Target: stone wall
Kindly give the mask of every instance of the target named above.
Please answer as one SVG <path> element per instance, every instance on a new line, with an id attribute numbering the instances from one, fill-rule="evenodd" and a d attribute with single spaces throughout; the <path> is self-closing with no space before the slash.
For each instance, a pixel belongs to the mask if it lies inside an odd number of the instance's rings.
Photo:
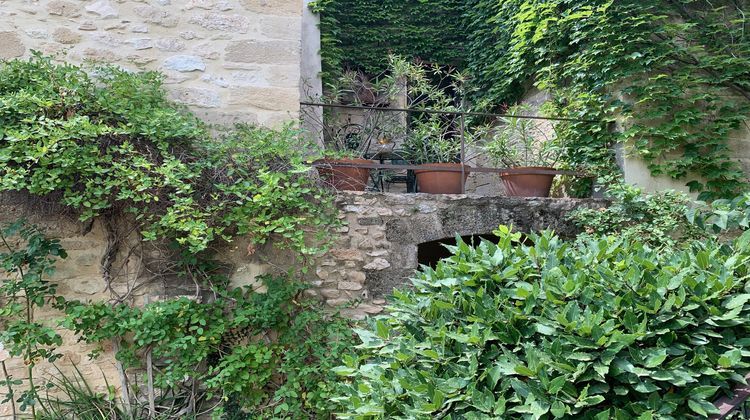
<path id="1" fill-rule="evenodd" d="M 302 24 L 303 0 L 62 0 L 0 0 L 0 59 L 28 57 L 33 49 L 48 54 L 59 54 L 59 58 L 79 63 L 88 60 L 114 64 L 132 70 L 158 70 L 165 73 L 168 88 L 177 101 L 187 104 L 201 117 L 211 122 L 232 123 L 237 121 L 275 125 L 282 121 L 297 117 L 300 95 Z"/>
<path id="2" fill-rule="evenodd" d="M 316 263 L 315 278 L 311 280 L 315 288 L 309 292 L 324 299 L 330 306 L 353 305 L 343 312 L 357 318 L 380 312 L 387 296 L 394 287 L 405 285 L 418 267 L 418 246 L 423 243 L 462 236 L 487 235 L 503 223 L 523 232 L 551 229 L 568 238 L 576 234 L 576 229 L 565 216 L 576 208 L 599 208 L 607 205 L 607 201 L 594 199 L 520 198 L 497 196 L 370 193 L 346 192 L 339 194 L 337 202 L 346 224 L 337 234 L 335 246 Z"/>

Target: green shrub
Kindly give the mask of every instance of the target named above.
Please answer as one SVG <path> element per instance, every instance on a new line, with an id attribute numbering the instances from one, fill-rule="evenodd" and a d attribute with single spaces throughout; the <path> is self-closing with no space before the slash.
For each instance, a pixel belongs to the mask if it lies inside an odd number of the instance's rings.
<path id="1" fill-rule="evenodd" d="M 75 331 L 86 343 L 99 343 L 125 336 L 117 356 L 126 368 L 144 367 L 144 354 L 148 351 L 161 366 L 154 375 L 154 383 L 157 389 L 167 393 L 193 382 L 206 392 L 197 397 L 199 403 L 210 404 L 217 399 L 258 418 L 283 417 L 295 418 L 328 414 L 331 408 L 328 397 L 335 384 L 335 376 L 330 369 L 340 362 L 341 355 L 352 346 L 354 339 L 348 321 L 324 311 L 320 303 L 304 299 L 301 295 L 304 285 L 286 278 L 264 277 L 267 293 L 238 289 L 220 294 L 214 302 L 204 303 L 185 298 L 154 302 L 143 307 L 113 306 L 105 302 L 85 305 L 75 302 L 68 302 L 63 326 Z M 215 409 L 215 415 L 224 409 Z"/>
<path id="2" fill-rule="evenodd" d="M 100 67 L 88 72 L 83 67 L 54 63 L 52 59 L 35 54 L 31 59 L 0 62 L 0 191 L 24 191 L 36 196 L 57 195 L 61 203 L 77 211 L 82 222 L 98 216 L 131 215 L 138 223 L 144 240 L 171 239 L 194 253 L 204 250 L 214 241 L 248 233 L 256 243 L 263 243 L 273 236 L 277 243 L 305 253 L 315 252 L 306 246 L 304 227 L 320 228 L 336 222 L 330 201 L 304 173 L 310 169 L 304 162 L 310 146 L 295 128 L 287 127 L 278 131 L 242 125 L 216 141 L 203 124 L 183 107 L 170 101 L 162 85 L 162 75 L 155 72 L 133 73 L 114 67 Z"/>
<path id="3" fill-rule="evenodd" d="M 746 193 L 733 199 L 722 199 L 713 201 L 710 205 L 702 205 L 693 207 L 688 211 L 687 216 L 689 221 L 699 227 L 714 233 L 721 233 L 729 231 L 743 231 L 750 228 L 750 193 Z"/>
<path id="4" fill-rule="evenodd" d="M 688 240 L 701 238 L 701 230 L 687 219 L 687 213 L 691 207 L 691 200 L 686 194 L 669 190 L 656 193 L 646 194 L 636 187 L 621 183 L 608 188 L 607 194 L 612 200 L 611 205 L 597 209 L 579 209 L 571 215 L 572 220 L 588 235 L 617 235 L 631 240 L 644 242 L 652 246 L 677 246 Z"/>
<path id="5" fill-rule="evenodd" d="M 486 241 L 474 248 L 462 242 L 451 248 L 455 255 L 439 263 L 435 270 L 425 269 L 414 281 L 414 290 L 397 291 L 385 315 L 375 320 L 369 330 L 357 330 L 362 343 L 358 348 L 358 357 L 348 357 L 338 371 L 348 382 L 347 391 L 336 400 L 345 408 L 342 418 L 524 418 L 667 419 L 702 418 L 715 411 L 711 401 L 741 382 L 750 369 L 750 304 L 748 262 L 750 258 L 750 233 L 745 233 L 727 246 L 709 240 L 692 244 L 688 249 L 664 252 L 614 236 L 568 244 L 549 232 L 528 236 L 533 245 L 517 245 L 520 236 L 501 226 L 498 245 Z"/>

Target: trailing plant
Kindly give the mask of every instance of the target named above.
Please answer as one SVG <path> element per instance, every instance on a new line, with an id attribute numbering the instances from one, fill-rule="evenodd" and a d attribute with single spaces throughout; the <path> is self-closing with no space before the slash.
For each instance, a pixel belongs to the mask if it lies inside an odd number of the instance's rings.
<path id="1" fill-rule="evenodd" d="M 628 144 L 629 151 L 644 159 L 653 175 L 664 175 L 685 181 L 692 191 L 699 191 L 701 200 L 735 196 L 747 187 L 747 178 L 731 155 L 727 137 L 743 124 L 750 109 L 748 76 L 750 43 L 746 35 L 747 24 L 743 2 L 708 2 L 703 0 L 642 2 L 638 1 L 539 1 L 517 0 L 500 3 L 486 0 L 470 0 L 467 5 L 467 18 L 475 32 L 470 37 L 468 67 L 475 87 L 474 99 L 482 107 L 517 101 L 532 86 L 551 92 L 557 115 L 602 123 L 572 122 L 559 125 L 558 135 L 568 140 L 566 162 L 572 166 L 584 165 L 602 175 L 612 174 L 616 166 L 610 147 L 617 143 Z M 622 130 L 611 130 L 610 124 L 616 121 Z"/>
<path id="2" fill-rule="evenodd" d="M 146 372 L 121 368 L 124 411 L 136 416 L 128 407 L 138 400 L 171 400 L 174 406 L 150 415 L 198 415 L 200 410 L 221 413 L 215 406 L 231 399 L 265 416 L 272 412 L 296 418 L 325 408 L 319 401 L 325 395 L 328 377 L 325 368 L 347 338 L 333 335 L 346 324 L 331 317 L 331 328 L 310 313 L 319 309 L 300 302 L 301 286 L 291 281 L 269 280 L 267 295 L 232 289 L 210 250 L 241 235 L 249 238 L 248 254 L 267 241 L 305 257 L 326 247 L 327 229 L 340 223 L 331 197 L 308 175 L 310 158 L 315 152 L 308 138 L 290 125 L 276 131 L 242 124 L 213 137 L 206 126 L 181 106 L 169 100 L 157 72 L 133 73 L 109 66 L 89 69 L 55 62 L 36 53 L 28 60 L 0 62 L 0 192 L 12 191 L 59 202 L 75 212 L 90 230 L 95 217 L 102 220 L 108 243 L 102 259 L 102 286 L 113 295 L 109 303 L 66 302 L 64 324 L 88 343 L 112 342 L 120 365 L 145 368 Z M 136 295 L 153 277 L 174 279 L 194 283 L 195 295 L 136 306 Z M 315 372 L 283 358 L 299 339 L 302 353 Z M 246 329 L 251 341 L 235 348 L 227 341 L 233 331 Z M 46 339 L 40 332 L 37 353 L 57 343 L 59 339 L 52 328 Z M 153 276 L 139 276 L 122 267 L 135 262 L 146 268 Z M 53 360 L 53 353 L 39 353 L 28 361 L 33 364 L 41 355 Z M 22 395 L 29 405 L 36 394 L 31 391 Z M 15 336 L 6 336 L 0 336 L 6 348 Z M 116 281 L 128 287 L 124 292 L 111 285 Z M 55 285 L 46 285 L 53 294 Z M 245 382 L 252 376 L 254 385 Z"/>
<path id="3" fill-rule="evenodd" d="M 290 126 L 278 131 L 244 125 L 214 142 L 204 125 L 193 115 L 169 100 L 161 84 L 162 76 L 153 72 L 133 73 L 112 67 L 97 68 L 95 78 L 77 66 L 56 63 L 35 53 L 29 61 L 17 60 L 0 63 L 0 191 L 22 191 L 39 196 L 59 194 L 61 203 L 79 212 L 82 222 L 100 216 L 132 215 L 144 239 L 168 238 L 196 253 L 206 249 L 211 242 L 249 233 L 255 243 L 263 243 L 273 236 L 277 244 L 307 253 L 316 251 L 305 246 L 305 229 L 325 226 L 336 220 L 330 203 L 305 173 L 306 139 Z"/>
<path id="4" fill-rule="evenodd" d="M 748 265 L 750 258 L 750 232 L 723 246 L 711 239 L 666 253 L 620 236 L 604 236 L 577 243 L 566 242 L 549 232 L 531 235 L 521 244 L 521 235 L 503 226 L 497 232 L 498 244 L 486 241 L 473 248 L 458 238 L 451 257 L 440 262 L 434 270 L 426 268 L 413 280 L 414 288 L 395 292 L 386 314 L 373 321 L 369 328 L 357 331 L 361 340 L 356 357 L 347 357 L 337 371 L 348 384 L 345 392 L 335 400 L 343 406 L 340 418 L 554 418 L 585 419 L 668 418 L 704 418 L 717 411 L 711 400 L 729 393 L 735 384 L 743 384 L 750 367 L 749 339 L 745 338 L 749 320 Z"/>
<path id="5" fill-rule="evenodd" d="M 15 418 L 30 409 L 32 416 L 36 414 L 36 407 L 39 403 L 39 395 L 40 385 L 34 375 L 34 367 L 42 361 L 53 362 L 61 356 L 55 350 L 62 342 L 61 335 L 54 327 L 40 322 L 35 316 L 35 311 L 48 305 L 59 306 L 64 302 L 62 298 L 56 295 L 57 287 L 55 283 L 49 281 L 49 277 L 54 271 L 54 262 L 67 256 L 58 241 L 45 238 L 38 228 L 20 220 L 2 227 L 0 231 L 0 278 L 0 342 L 11 357 L 18 357 L 26 368 L 26 378 L 15 378 L 9 375 L 5 360 L 1 361 L 3 377 L 0 384 L 7 392 L 0 403 L 10 403 Z"/>
<path id="6" fill-rule="evenodd" d="M 387 58 L 389 54 L 396 54 L 411 59 L 418 59 L 446 66 L 452 65 L 461 67 L 463 63 L 465 38 L 462 24 L 463 2 L 459 0 L 443 0 L 426 2 L 417 0 L 356 1 L 352 0 L 317 0 L 310 5 L 314 12 L 320 13 L 321 51 L 324 81 L 331 82 L 345 70 L 358 70 L 373 75 L 384 71 L 388 66 Z"/>
<path id="7" fill-rule="evenodd" d="M 706 234 L 687 217 L 688 212 L 692 211 L 694 204 L 686 194 L 669 190 L 656 193 L 646 194 L 636 187 L 615 181 L 608 183 L 607 196 L 611 201 L 610 205 L 596 209 L 580 209 L 571 214 L 571 218 L 585 233 L 586 240 L 590 240 L 590 236 L 614 235 L 658 247 L 670 247 L 685 245 L 686 241 L 704 238 Z"/>

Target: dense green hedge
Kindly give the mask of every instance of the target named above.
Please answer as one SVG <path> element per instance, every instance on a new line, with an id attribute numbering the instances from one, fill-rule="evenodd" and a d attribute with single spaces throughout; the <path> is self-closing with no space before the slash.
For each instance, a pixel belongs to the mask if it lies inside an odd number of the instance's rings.
<path id="1" fill-rule="evenodd" d="M 568 244 L 551 233 L 528 236 L 533 245 L 519 245 L 520 236 L 501 226 L 498 244 L 484 241 L 476 248 L 460 241 L 450 258 L 441 262 L 435 270 L 425 269 L 414 281 L 414 290 L 396 292 L 386 314 L 372 323 L 371 329 L 358 331 L 362 342 L 356 359 L 347 357 L 338 372 L 349 381 L 348 392 L 338 399 L 346 410 L 342 418 L 466 418 L 671 419 L 702 418 L 715 410 L 710 401 L 727 392 L 750 371 L 750 296 L 747 292 L 750 255 L 750 231 L 725 246 L 710 240 L 693 243 L 684 249 L 661 252 L 637 242 L 628 242 L 614 236 Z"/>

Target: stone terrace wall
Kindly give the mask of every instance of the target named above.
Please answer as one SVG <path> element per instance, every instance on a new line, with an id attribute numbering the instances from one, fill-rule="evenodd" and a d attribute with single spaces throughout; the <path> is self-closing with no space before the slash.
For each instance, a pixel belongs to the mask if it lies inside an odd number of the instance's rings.
<path id="1" fill-rule="evenodd" d="M 387 296 L 394 287 L 406 284 L 418 266 L 418 244 L 461 236 L 489 234 L 501 224 L 513 225 L 515 229 L 525 232 L 552 229 L 567 238 L 576 234 L 576 227 L 566 219 L 566 215 L 577 208 L 601 208 L 609 203 L 605 200 L 589 199 L 519 198 L 496 196 L 369 193 L 349 192 L 340 194 L 337 201 L 347 224 L 338 234 L 335 247 L 316 264 L 316 278 L 311 282 L 317 288 L 308 292 L 323 298 L 331 307 L 354 303 L 356 307 L 343 311 L 352 316 L 359 317 L 380 312 Z"/>
<path id="2" fill-rule="evenodd" d="M 239 121 L 272 125 L 296 117 L 299 109 L 302 23 L 302 0 L 50 0 L 0 0 L 0 59 L 28 57 L 33 49 L 48 54 L 59 54 L 61 59 L 77 62 L 89 60 L 116 64 L 128 69 L 160 70 L 166 74 L 168 87 L 175 99 L 190 106 L 199 116 L 211 122 L 228 123 Z"/>

